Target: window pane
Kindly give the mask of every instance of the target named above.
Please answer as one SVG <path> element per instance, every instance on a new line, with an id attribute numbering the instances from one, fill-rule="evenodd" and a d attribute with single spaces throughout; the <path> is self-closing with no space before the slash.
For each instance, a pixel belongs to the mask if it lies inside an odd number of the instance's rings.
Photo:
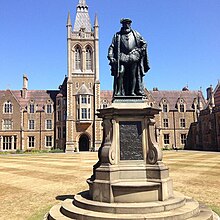
<path id="1" fill-rule="evenodd" d="M 186 143 L 187 135 L 185 134 L 181 134 L 181 144 L 185 145 Z"/>
<path id="2" fill-rule="evenodd" d="M 87 109 L 85 108 L 80 109 L 82 110 L 82 119 L 87 119 Z"/>
<path id="3" fill-rule="evenodd" d="M 28 145 L 31 149 L 32 148 L 34 147 L 35 137 L 33 136 L 29 136 L 28 139 Z"/>
<path id="4" fill-rule="evenodd" d="M 163 119 L 164 128 L 165 126 L 167 128 L 169 126 L 168 123 L 168 119 Z"/>
<path id="5" fill-rule="evenodd" d="M 81 97 L 81 102 L 82 104 L 86 104 L 87 102 L 87 96 L 83 95 Z"/>
<path id="6" fill-rule="evenodd" d="M 164 134 L 164 144 L 169 144 L 169 134 Z"/>
<path id="7" fill-rule="evenodd" d="M 29 129 L 34 129 L 34 120 L 29 120 Z"/>
<path id="8" fill-rule="evenodd" d="M 182 104 L 180 104 L 180 112 L 184 112 L 184 105 Z"/>
<path id="9" fill-rule="evenodd" d="M 8 119 L 6 119 L 5 121 L 4 119 L 3 128 L 5 130 L 11 130 L 12 128 L 12 120 Z"/>
<path id="10" fill-rule="evenodd" d="M 34 113 L 34 104 L 30 104 L 30 113 Z"/>
<path id="11" fill-rule="evenodd" d="M 52 147 L 52 136 L 46 136 L 46 146 L 48 147 Z"/>
<path id="12" fill-rule="evenodd" d="M 50 104 L 47 105 L 47 110 L 45 111 L 49 114 L 52 113 L 52 105 Z"/>
<path id="13" fill-rule="evenodd" d="M 167 112 L 168 111 L 167 108 L 167 104 L 163 104 L 163 112 Z"/>
<path id="14" fill-rule="evenodd" d="M 86 70 L 91 70 L 92 68 L 92 53 L 90 49 L 88 47 L 86 50 Z"/>
<path id="15" fill-rule="evenodd" d="M 180 127 L 185 128 L 186 126 L 185 119 L 183 118 L 181 119 L 180 120 Z"/>
<path id="16" fill-rule="evenodd" d="M 12 150 L 12 136 L 3 136 L 3 150 Z"/>
<path id="17" fill-rule="evenodd" d="M 12 113 L 12 105 L 10 101 L 7 101 L 4 105 L 4 113 Z"/>
<path id="18" fill-rule="evenodd" d="M 79 47 L 77 47 L 75 51 L 75 69 L 79 70 L 80 68 L 81 70 L 81 52 Z"/>
<path id="19" fill-rule="evenodd" d="M 47 120 L 46 123 L 46 129 L 52 129 L 52 120 Z"/>

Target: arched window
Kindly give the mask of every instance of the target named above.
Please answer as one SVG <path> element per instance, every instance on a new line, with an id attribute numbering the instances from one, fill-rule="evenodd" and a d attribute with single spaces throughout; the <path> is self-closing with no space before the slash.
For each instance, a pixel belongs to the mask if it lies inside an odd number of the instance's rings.
<path id="1" fill-rule="evenodd" d="M 86 49 L 86 70 L 92 70 L 92 52 L 90 48 L 88 46 Z"/>
<path id="2" fill-rule="evenodd" d="M 78 45 L 75 49 L 75 68 L 76 70 L 80 70 L 81 68 L 81 50 L 79 46 Z"/>
<path id="3" fill-rule="evenodd" d="M 9 101 L 7 101 L 4 105 L 4 113 L 12 113 L 12 103 Z"/>

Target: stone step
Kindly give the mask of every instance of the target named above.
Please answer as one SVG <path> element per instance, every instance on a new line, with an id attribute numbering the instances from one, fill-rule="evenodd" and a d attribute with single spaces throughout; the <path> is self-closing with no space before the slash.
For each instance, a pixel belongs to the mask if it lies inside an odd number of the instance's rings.
<path id="1" fill-rule="evenodd" d="M 160 183 L 145 181 L 133 181 L 131 182 L 127 180 L 125 181 L 121 181 L 111 184 L 113 196 L 114 196 L 114 202 L 126 203 L 130 202 L 131 203 L 138 202 L 136 203 L 146 202 L 159 201 L 160 189 L 161 184 Z"/>
<path id="2" fill-rule="evenodd" d="M 220 219 L 216 213 L 215 213 L 209 208 L 205 205 L 204 204 L 200 204 L 200 211 L 199 215 L 195 216 L 190 218 L 189 220 L 199 220 L 203 219 L 210 220 L 220 220 Z"/>
<path id="3" fill-rule="evenodd" d="M 69 199 L 64 201 L 60 210 L 63 215 L 68 217 L 72 219 L 85 220 L 113 220 L 118 219 L 125 220 L 135 220 L 133 219 L 140 220 L 181 220 L 188 219 L 199 214 L 199 203 L 193 200 L 186 200 L 186 204 L 183 206 L 179 208 L 173 210 L 156 213 L 134 214 L 119 214 L 111 213 L 97 212 L 79 208 L 73 205 L 72 200 Z"/>
<path id="4" fill-rule="evenodd" d="M 50 210 L 48 214 L 48 215 L 45 220 L 70 220 L 73 218 L 70 218 L 64 215 L 60 212 L 61 204 L 56 204 L 58 205 L 53 206 Z"/>
<path id="5" fill-rule="evenodd" d="M 151 213 L 167 211 L 178 208 L 184 205 L 186 200 L 185 196 L 181 193 L 175 192 L 174 197 L 165 201 L 150 202 L 140 203 L 105 203 L 94 201 L 87 199 L 88 197 L 88 191 L 85 191 L 75 196 L 73 201 L 72 202 L 71 200 L 69 205 L 73 205 L 70 203 L 74 203 L 75 206 L 79 208 L 86 209 L 92 211 L 109 213 L 122 214 L 138 214 Z"/>

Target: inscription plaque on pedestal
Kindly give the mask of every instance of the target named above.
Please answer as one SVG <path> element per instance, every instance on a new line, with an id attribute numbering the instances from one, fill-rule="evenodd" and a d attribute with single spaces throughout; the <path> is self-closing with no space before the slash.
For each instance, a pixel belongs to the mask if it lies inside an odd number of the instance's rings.
<path id="1" fill-rule="evenodd" d="M 119 121 L 120 139 L 120 160 L 144 160 L 143 156 L 142 137 L 142 126 L 141 121 L 121 121 L 120 123 Z"/>

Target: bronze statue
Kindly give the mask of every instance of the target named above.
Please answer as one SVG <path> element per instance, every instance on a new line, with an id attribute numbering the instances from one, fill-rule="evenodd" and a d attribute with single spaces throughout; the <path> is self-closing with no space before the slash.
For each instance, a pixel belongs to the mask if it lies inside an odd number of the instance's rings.
<path id="1" fill-rule="evenodd" d="M 147 43 L 140 34 L 136 31 L 131 29 L 131 25 L 132 21 L 127 18 L 123 18 L 120 22 L 122 25 L 121 30 L 114 35 L 113 39 L 108 51 L 108 58 L 110 62 L 111 69 L 111 73 L 114 77 L 114 89 L 113 96 L 144 96 L 143 76 L 150 68 L 148 63 L 147 48 Z"/>

